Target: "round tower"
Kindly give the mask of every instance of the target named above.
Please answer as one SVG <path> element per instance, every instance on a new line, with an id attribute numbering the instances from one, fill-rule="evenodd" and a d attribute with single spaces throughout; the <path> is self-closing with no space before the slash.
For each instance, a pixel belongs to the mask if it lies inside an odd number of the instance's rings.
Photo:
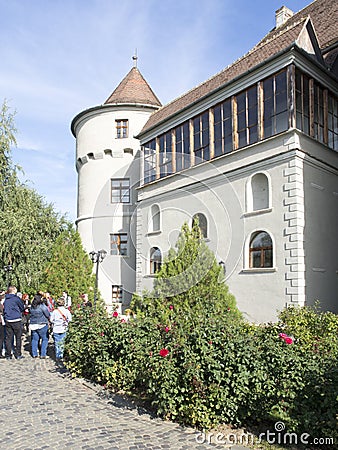
<path id="1" fill-rule="evenodd" d="M 71 129 L 76 141 L 76 167 L 78 174 L 77 216 L 76 223 L 84 248 L 89 252 L 104 249 L 108 254 L 99 265 L 98 280 L 99 290 L 109 309 L 113 308 L 122 311 L 123 305 L 128 305 L 135 288 L 135 273 L 136 257 L 135 246 L 136 224 L 134 218 L 134 211 L 136 207 L 136 189 L 139 185 L 140 175 L 140 147 L 139 140 L 135 138 L 142 129 L 151 114 L 162 105 L 137 67 L 133 67 L 119 85 L 102 105 L 90 108 L 79 113 L 71 122 Z"/>

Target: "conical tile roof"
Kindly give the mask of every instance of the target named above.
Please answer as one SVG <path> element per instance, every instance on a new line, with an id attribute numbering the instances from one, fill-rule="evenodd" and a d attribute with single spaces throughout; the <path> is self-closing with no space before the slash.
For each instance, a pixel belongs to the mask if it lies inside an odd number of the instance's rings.
<path id="1" fill-rule="evenodd" d="M 141 74 L 137 67 L 133 67 L 110 96 L 103 104 L 130 103 L 144 104 L 161 107 L 161 103 L 157 97 L 152 90 L 147 82 Z"/>

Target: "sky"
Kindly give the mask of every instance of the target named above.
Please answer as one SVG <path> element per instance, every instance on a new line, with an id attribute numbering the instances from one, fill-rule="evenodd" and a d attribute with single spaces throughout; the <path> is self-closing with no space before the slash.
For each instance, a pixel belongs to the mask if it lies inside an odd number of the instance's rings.
<path id="1" fill-rule="evenodd" d="M 75 167 L 75 139 L 70 130 L 71 121 L 81 111 L 103 103 L 133 66 L 132 58 L 137 48 L 138 68 L 162 103 L 166 104 L 217 73 L 246 53 L 275 26 L 275 11 L 284 5 L 296 12 L 309 4 L 309 0 L 51 0 L 0 0 L 0 103 L 6 100 L 15 116 L 17 132 L 17 147 L 12 150 L 13 161 L 22 167 L 24 173 L 21 178 L 54 206 L 55 210 L 74 222 L 76 218 L 77 173 Z"/>

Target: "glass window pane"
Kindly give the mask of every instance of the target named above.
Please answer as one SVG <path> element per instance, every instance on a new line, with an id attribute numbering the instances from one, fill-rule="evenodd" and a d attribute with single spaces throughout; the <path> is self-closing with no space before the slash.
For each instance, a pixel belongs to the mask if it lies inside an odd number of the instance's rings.
<path id="1" fill-rule="evenodd" d="M 219 105 L 214 108 L 214 123 L 219 123 L 221 120 L 221 106 Z"/>
<path id="2" fill-rule="evenodd" d="M 263 266 L 266 267 L 273 267 L 272 254 L 272 249 L 268 249 L 264 250 L 264 261 Z"/>
<path id="3" fill-rule="evenodd" d="M 251 267 L 254 268 L 260 268 L 261 266 L 261 252 L 259 251 L 252 251 L 251 254 Z"/>

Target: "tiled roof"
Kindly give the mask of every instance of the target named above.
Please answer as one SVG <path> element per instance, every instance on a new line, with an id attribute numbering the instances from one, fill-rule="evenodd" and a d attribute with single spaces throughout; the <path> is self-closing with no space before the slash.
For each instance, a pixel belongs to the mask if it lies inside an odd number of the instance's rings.
<path id="1" fill-rule="evenodd" d="M 142 133 L 170 117 L 191 104 L 195 102 L 244 73 L 286 48 L 296 41 L 309 15 L 313 23 L 321 49 L 325 49 L 337 41 L 337 22 L 338 4 L 337 0 L 316 0 L 302 10 L 295 14 L 284 24 L 268 33 L 252 50 L 229 66 L 214 76 L 158 110 L 152 114 L 142 130 Z"/>
<path id="2" fill-rule="evenodd" d="M 136 67 L 133 67 L 106 101 L 104 104 L 129 103 L 148 104 L 146 105 L 162 106 L 159 100 L 154 93 L 147 82 Z"/>

